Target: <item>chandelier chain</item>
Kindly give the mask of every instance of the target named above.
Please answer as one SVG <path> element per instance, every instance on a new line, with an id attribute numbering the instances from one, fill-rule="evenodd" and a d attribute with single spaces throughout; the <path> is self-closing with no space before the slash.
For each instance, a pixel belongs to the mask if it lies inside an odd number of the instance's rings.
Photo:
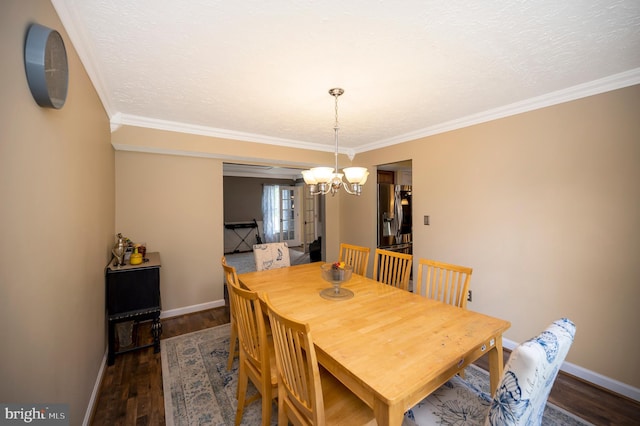
<path id="1" fill-rule="evenodd" d="M 333 89 L 329 92 L 334 96 L 335 102 L 335 107 L 334 105 L 335 115 L 334 131 L 335 143 L 335 150 L 334 154 L 335 164 L 335 173 L 338 174 L 338 148 L 339 150 L 338 139 L 339 126 L 338 117 L 338 97 L 343 93 L 337 89 Z"/>
<path id="2" fill-rule="evenodd" d="M 334 94 L 335 100 L 335 121 L 334 128 L 337 129 L 339 128 L 338 115 L 338 98 L 339 94 Z"/>

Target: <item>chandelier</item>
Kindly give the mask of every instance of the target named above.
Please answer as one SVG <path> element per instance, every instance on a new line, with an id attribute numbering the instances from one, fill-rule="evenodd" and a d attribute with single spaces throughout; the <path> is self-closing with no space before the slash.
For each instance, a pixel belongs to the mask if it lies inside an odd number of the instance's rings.
<path id="1" fill-rule="evenodd" d="M 366 183 L 369 173 L 367 169 L 363 167 L 352 167 L 344 168 L 342 173 L 338 173 L 338 133 L 339 129 L 338 120 L 338 97 L 344 93 L 344 90 L 340 88 L 334 88 L 329 90 L 329 94 L 335 98 L 335 122 L 334 126 L 335 142 L 335 168 L 327 167 L 316 167 L 309 170 L 301 171 L 305 182 L 309 187 L 312 195 L 325 195 L 329 193 L 333 195 L 343 187 L 348 194 L 357 195 L 361 195 L 362 186 Z M 348 183 L 343 181 L 343 176 L 345 176 Z"/>

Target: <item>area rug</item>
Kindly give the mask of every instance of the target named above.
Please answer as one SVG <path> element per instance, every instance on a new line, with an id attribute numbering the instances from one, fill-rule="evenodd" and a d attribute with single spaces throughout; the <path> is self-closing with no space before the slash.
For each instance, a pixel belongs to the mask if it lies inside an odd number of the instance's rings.
<path id="1" fill-rule="evenodd" d="M 232 371 L 227 371 L 227 365 L 229 345 L 229 324 L 161 340 L 161 356 L 166 426 L 185 426 L 206 425 L 225 426 L 234 424 L 237 401 L 236 396 L 238 360 L 234 361 Z M 542 424 L 550 426 L 582 426 L 590 424 L 548 402 Z M 466 369 L 465 379 L 481 389 L 489 390 L 488 372 L 472 365 Z M 261 404 L 259 399 L 245 407 L 242 424 L 248 426 L 259 425 L 261 421 Z M 274 403 L 271 424 L 277 425 L 277 407 Z M 258 393 L 250 381 L 248 396 Z M 403 426 L 412 426 L 411 420 L 405 419 Z"/>
<path id="2" fill-rule="evenodd" d="M 232 371 L 227 371 L 230 329 L 228 324 L 161 340 L 162 371 L 166 426 L 185 426 L 206 425 L 225 426 L 234 424 L 237 405 L 236 399 L 238 359 L 234 360 Z M 253 426 L 261 424 L 261 404 L 259 399 L 245 407 L 241 425 Z M 248 397 L 257 393 L 256 388 L 249 382 Z M 270 425 L 277 425 L 276 404 Z"/>

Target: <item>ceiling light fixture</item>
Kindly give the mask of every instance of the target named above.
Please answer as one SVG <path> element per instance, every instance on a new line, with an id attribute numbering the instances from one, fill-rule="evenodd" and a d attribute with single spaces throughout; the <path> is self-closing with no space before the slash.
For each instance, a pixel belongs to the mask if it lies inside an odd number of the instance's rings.
<path id="1" fill-rule="evenodd" d="M 327 167 L 316 167 L 302 172 L 305 183 L 309 186 L 312 195 L 325 195 L 330 192 L 333 196 L 342 186 L 349 194 L 356 195 L 361 195 L 362 186 L 366 183 L 369 173 L 367 169 L 363 167 L 350 167 L 343 169 L 343 173 L 338 173 L 338 133 L 339 129 L 338 120 L 338 97 L 344 93 L 344 90 L 340 88 L 334 88 L 329 90 L 329 94 L 335 98 L 335 122 L 334 126 L 335 142 L 335 168 Z M 349 183 L 342 181 L 343 174 Z"/>

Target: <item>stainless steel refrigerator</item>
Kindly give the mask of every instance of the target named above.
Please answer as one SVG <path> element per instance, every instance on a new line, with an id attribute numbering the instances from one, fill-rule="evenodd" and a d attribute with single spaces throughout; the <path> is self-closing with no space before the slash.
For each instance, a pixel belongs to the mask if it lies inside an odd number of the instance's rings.
<path id="1" fill-rule="evenodd" d="M 378 234 L 377 245 L 381 248 L 411 253 L 412 237 L 412 217 L 411 194 L 411 186 L 406 185 L 378 184 Z"/>

